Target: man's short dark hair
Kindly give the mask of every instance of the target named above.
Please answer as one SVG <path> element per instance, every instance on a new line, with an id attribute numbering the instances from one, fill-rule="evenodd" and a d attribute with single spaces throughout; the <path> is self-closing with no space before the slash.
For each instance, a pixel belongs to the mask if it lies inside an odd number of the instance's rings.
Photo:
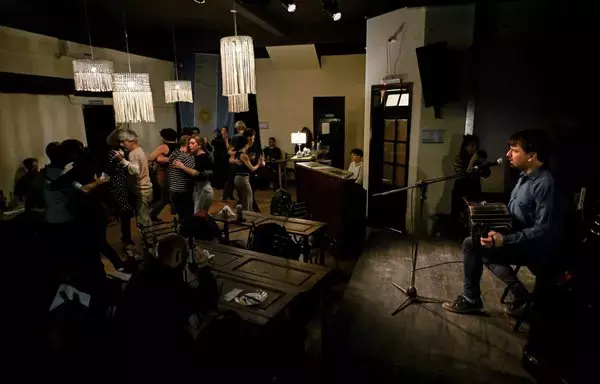
<path id="1" fill-rule="evenodd" d="M 165 128 L 160 131 L 160 135 L 164 140 L 168 141 L 173 142 L 177 141 L 177 133 L 174 129 L 170 128 Z"/>
<path id="2" fill-rule="evenodd" d="M 519 146 L 527 153 L 536 153 L 539 161 L 544 162 L 548 161 L 549 144 L 546 132 L 535 129 L 526 130 L 520 131 L 512 135 L 509 140 L 509 145 Z"/>
<path id="3" fill-rule="evenodd" d="M 254 130 L 250 128 L 246 128 L 243 132 L 243 137 L 249 138 L 256 135 Z"/>
<path id="4" fill-rule="evenodd" d="M 363 157 L 363 150 L 359 148 L 355 148 L 351 150 L 351 154 L 353 154 L 360 157 Z"/>
<path id="5" fill-rule="evenodd" d="M 28 158 L 23 161 L 24 168 L 25 167 L 28 171 L 31 170 L 33 167 L 33 163 L 38 161 L 37 160 L 36 158 Z"/>
<path id="6" fill-rule="evenodd" d="M 46 154 L 52 163 L 56 157 L 57 150 L 60 145 L 60 142 L 56 141 L 55 142 L 51 142 L 46 146 L 45 151 Z"/>
<path id="7" fill-rule="evenodd" d="M 273 140 L 275 142 L 276 141 L 275 137 L 269 137 L 268 141 L 269 140 Z"/>

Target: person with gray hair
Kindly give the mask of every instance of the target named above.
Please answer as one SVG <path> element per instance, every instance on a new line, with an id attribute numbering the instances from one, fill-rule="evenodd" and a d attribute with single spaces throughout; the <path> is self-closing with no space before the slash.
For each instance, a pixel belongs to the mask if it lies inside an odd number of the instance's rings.
<path id="1" fill-rule="evenodd" d="M 152 201 L 152 185 L 149 174 L 148 160 L 143 150 L 139 145 L 137 132 L 129 128 L 122 128 L 118 130 L 117 137 L 121 147 L 129 151 L 129 160 L 125 159 L 123 153 L 114 150 L 114 156 L 118 159 L 121 166 L 124 167 L 130 176 L 130 186 L 132 193 L 135 197 L 135 202 L 134 206 L 137 224 L 144 226 L 151 226 L 150 211 L 150 205 Z"/>

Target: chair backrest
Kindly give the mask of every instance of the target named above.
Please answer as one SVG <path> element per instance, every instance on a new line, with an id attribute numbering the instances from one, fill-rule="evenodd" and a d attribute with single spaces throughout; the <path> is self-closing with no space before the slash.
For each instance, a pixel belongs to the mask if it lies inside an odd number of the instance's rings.
<path id="1" fill-rule="evenodd" d="M 275 194 L 271 200 L 270 213 L 271 215 L 288 217 L 299 218 L 308 218 L 309 214 L 308 209 L 305 203 L 294 202 L 290 193 L 284 189 L 279 189 Z"/>
<path id="2" fill-rule="evenodd" d="M 251 239 L 249 243 L 249 248 L 256 252 L 264 253 L 289 259 L 298 259 L 300 255 L 300 247 L 289 235 L 286 229 L 281 225 L 274 223 L 268 223 L 264 224 L 261 224 L 253 228 Z"/>
<path id="3" fill-rule="evenodd" d="M 270 215 L 283 216 L 287 216 L 290 209 L 290 205 L 292 204 L 292 199 L 290 193 L 284 189 L 278 189 L 275 193 L 271 201 L 270 210 Z"/>
<path id="4" fill-rule="evenodd" d="M 152 255 L 155 247 L 159 240 L 166 236 L 173 234 L 178 234 L 179 230 L 179 225 L 178 220 L 174 219 L 170 222 L 166 222 L 154 223 L 148 226 L 137 225 L 140 231 L 142 240 L 142 247 L 145 255 Z"/>
<path id="5" fill-rule="evenodd" d="M 214 220 L 209 216 L 202 216 L 196 215 L 184 220 L 181 224 L 180 234 L 184 237 L 189 238 L 193 238 L 197 240 L 210 241 L 220 238 L 220 229 Z"/>

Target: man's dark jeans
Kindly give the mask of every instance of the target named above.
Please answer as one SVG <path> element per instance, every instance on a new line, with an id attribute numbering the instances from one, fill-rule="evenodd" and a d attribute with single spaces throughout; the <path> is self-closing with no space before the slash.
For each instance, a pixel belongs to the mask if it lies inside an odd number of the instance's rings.
<path id="1" fill-rule="evenodd" d="M 519 280 L 516 275 L 511 265 L 528 265 L 528 260 L 527 253 L 524 252 L 523 248 L 516 245 L 508 245 L 490 249 L 479 246 L 475 247 L 472 238 L 468 237 L 463 241 L 464 283 L 464 295 L 471 299 L 475 299 L 479 298 L 481 294 L 480 287 L 480 282 L 483 271 L 483 266 L 486 265 L 492 273 L 509 286 L 512 293 L 515 298 L 522 298 L 528 291 Z"/>

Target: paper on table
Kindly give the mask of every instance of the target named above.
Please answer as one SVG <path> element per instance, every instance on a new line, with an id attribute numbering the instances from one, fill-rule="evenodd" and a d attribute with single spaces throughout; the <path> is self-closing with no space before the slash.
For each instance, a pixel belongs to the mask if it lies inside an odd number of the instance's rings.
<path id="1" fill-rule="evenodd" d="M 330 123 L 328 122 L 323 122 L 321 126 L 321 134 L 323 135 L 330 134 Z"/>
<path id="2" fill-rule="evenodd" d="M 108 271 L 107 274 L 108 275 L 119 280 L 125 281 L 129 281 L 131 277 L 131 274 L 128 274 L 120 271 L 112 270 L 110 271 Z"/>
<path id="3" fill-rule="evenodd" d="M 233 218 L 235 217 L 235 213 L 233 211 L 230 207 L 226 205 L 221 211 L 219 211 L 218 215 L 222 215 L 224 219 L 229 217 Z"/>
<path id="4" fill-rule="evenodd" d="M 65 284 L 61 284 L 58 289 L 55 297 L 53 301 L 49 310 L 50 311 L 61 305 L 65 302 L 61 293 L 64 293 L 69 300 L 73 300 L 76 293 L 79 298 L 79 302 L 85 306 L 89 308 L 90 300 L 90 295 L 86 293 L 82 292 L 71 286 Z"/>

